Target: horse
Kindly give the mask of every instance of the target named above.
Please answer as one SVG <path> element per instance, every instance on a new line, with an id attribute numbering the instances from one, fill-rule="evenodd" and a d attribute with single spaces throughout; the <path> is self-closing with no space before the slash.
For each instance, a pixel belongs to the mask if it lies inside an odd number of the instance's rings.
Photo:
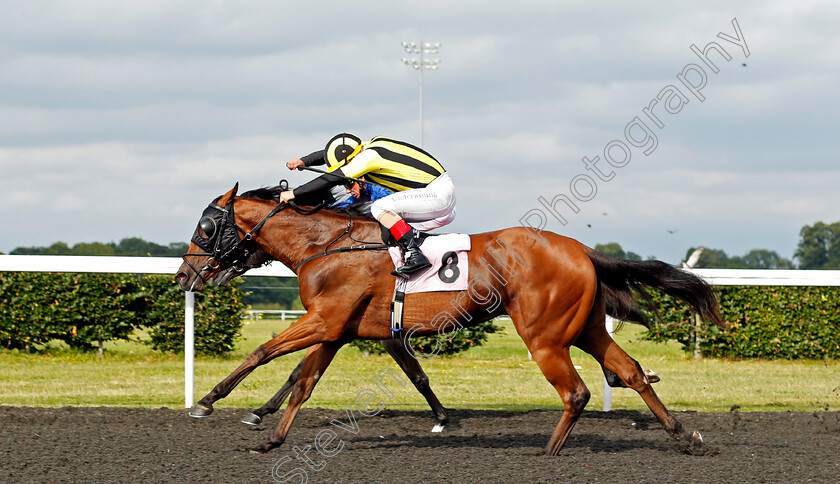
<path id="1" fill-rule="evenodd" d="M 431 388 L 428 376 L 423 370 L 418 360 L 412 356 L 400 339 L 388 339 L 379 341 L 387 353 L 392 357 L 430 406 L 436 420 L 431 432 L 436 433 L 442 432 L 449 423 L 449 414 Z M 242 423 L 253 426 L 259 425 L 267 415 L 276 413 L 291 393 L 300 375 L 305 359 L 301 359 L 281 388 L 262 406 L 249 412 L 241 419 Z M 258 247 L 243 265 L 236 267 L 227 267 L 221 270 L 208 279 L 208 283 L 219 286 L 227 286 L 232 279 L 245 274 L 248 270 L 260 267 L 271 262 L 271 257 Z M 651 323 L 638 306 L 632 306 L 622 317 L 623 321 L 633 322 L 649 328 Z M 627 387 L 616 374 L 602 367 L 608 385 L 612 387 Z M 606 314 L 618 319 L 619 311 L 611 299 L 606 299 Z M 651 370 L 644 370 L 651 383 L 660 381 L 659 377 Z M 349 212 L 358 215 L 366 215 L 365 210 L 350 210 Z M 349 211 L 345 210 L 338 213 L 346 213 Z"/>
<path id="2" fill-rule="evenodd" d="M 630 307 L 633 293 L 649 286 L 686 302 L 705 320 L 725 328 L 712 287 L 698 277 L 660 261 L 627 261 L 606 256 L 567 236 L 520 227 L 470 235 L 472 249 L 466 263 L 470 283 L 466 291 L 408 294 L 405 298 L 404 326 L 407 348 L 413 335 L 447 334 L 506 313 L 548 382 L 556 389 L 563 403 L 563 413 L 544 450 L 548 455 L 558 455 L 591 396 L 570 358 L 570 347 L 575 346 L 589 354 L 639 394 L 666 431 L 687 453 L 704 447 L 699 433 L 689 434 L 662 403 L 638 363 L 619 347 L 605 329 L 607 296 L 625 310 Z M 307 312 L 292 326 L 254 350 L 233 372 L 196 403 L 189 415 L 200 418 L 211 415 L 214 403 L 228 395 L 254 369 L 281 355 L 308 348 L 286 412 L 267 440 L 251 450 L 262 454 L 282 445 L 296 415 L 341 346 L 355 338 L 383 340 L 390 337 L 389 313 L 394 284 L 391 259 L 372 242 L 381 236 L 379 224 L 372 220 L 358 220 L 335 213 L 267 200 L 248 192 L 237 198 L 238 184 L 205 208 L 175 278 L 183 290 L 201 290 L 208 279 L 226 267 L 239 265 L 258 248 L 297 272 L 302 302 Z"/>

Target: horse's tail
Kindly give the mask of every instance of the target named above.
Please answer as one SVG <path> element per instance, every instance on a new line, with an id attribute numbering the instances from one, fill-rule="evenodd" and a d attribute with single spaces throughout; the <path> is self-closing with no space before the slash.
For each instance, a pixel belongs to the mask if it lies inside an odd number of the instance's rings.
<path id="1" fill-rule="evenodd" d="M 606 299 L 611 301 L 615 312 L 619 318 L 625 314 L 632 314 L 634 306 L 632 296 L 635 291 L 641 293 L 644 286 L 651 287 L 688 303 L 705 320 L 721 327 L 727 327 L 720 315 L 718 302 L 710 285 L 700 278 L 661 261 L 654 260 L 644 261 L 633 261 L 620 259 L 608 256 L 587 247 L 586 252 L 593 264 L 601 287 Z"/>

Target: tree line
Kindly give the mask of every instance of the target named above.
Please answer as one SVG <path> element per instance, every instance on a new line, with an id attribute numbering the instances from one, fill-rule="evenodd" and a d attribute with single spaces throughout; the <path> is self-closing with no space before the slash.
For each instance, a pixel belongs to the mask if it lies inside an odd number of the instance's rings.
<path id="1" fill-rule="evenodd" d="M 753 249 L 743 256 L 728 256 L 724 250 L 705 248 L 695 266 L 699 268 L 730 268 L 753 269 L 795 269 L 794 264 L 774 251 L 766 249 Z M 616 241 L 606 244 L 596 244 L 594 249 L 607 255 L 623 259 L 641 261 L 642 257 L 631 251 L 625 251 Z M 693 247 L 688 249 L 683 260 L 687 260 L 697 248 Z M 656 258 L 652 255 L 648 260 Z"/>
<path id="2" fill-rule="evenodd" d="M 179 257 L 188 251 L 188 243 L 174 242 L 166 246 L 147 241 L 137 237 L 123 238 L 118 244 L 113 242 L 107 243 L 96 242 L 75 244 L 71 248 L 67 243 L 59 241 L 47 247 L 18 247 L 11 251 L 11 255 L 63 255 L 86 256 L 100 256 Z"/>
<path id="3" fill-rule="evenodd" d="M 753 249 L 741 256 L 729 256 L 724 250 L 705 247 L 695 267 L 702 268 L 777 269 L 830 270 L 840 269 L 840 221 L 829 224 L 820 222 L 802 227 L 798 244 L 792 259 L 788 259 L 769 249 Z M 594 249 L 611 256 L 629 260 L 642 260 L 641 256 L 631 251 L 625 251 L 616 241 L 606 244 L 597 244 Z M 692 247 L 687 250 L 683 260 L 687 260 L 698 247 Z M 648 259 L 656 258 L 652 256 Z"/>

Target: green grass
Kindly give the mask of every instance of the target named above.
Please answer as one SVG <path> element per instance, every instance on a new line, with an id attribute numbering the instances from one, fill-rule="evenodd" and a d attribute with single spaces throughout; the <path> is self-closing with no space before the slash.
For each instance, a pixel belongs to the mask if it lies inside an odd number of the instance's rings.
<path id="1" fill-rule="evenodd" d="M 728 411 L 736 403 L 744 411 L 808 411 L 840 409 L 840 361 L 736 361 L 709 359 L 698 362 L 688 359 L 676 344 L 658 344 L 640 340 L 641 333 L 636 327 L 627 326 L 615 338 L 645 368 L 653 368 L 663 379 L 653 387 L 671 410 Z M 37 355 L 14 351 L 0 351 L 0 405 L 29 406 L 132 406 L 181 408 L 184 404 L 183 357 L 160 354 L 139 343 L 110 343 L 103 359 L 55 345 Z M 501 321 L 505 333 L 492 335 L 486 345 L 454 358 L 438 358 L 422 363 L 440 400 L 449 408 L 524 410 L 538 408 L 562 408 L 561 400 L 528 355 L 510 322 Z M 356 394 L 365 388 L 374 388 L 371 381 L 384 368 L 398 368 L 388 355 L 365 357 L 353 348 L 342 349 L 321 380 L 307 405 L 338 409 L 354 403 Z M 225 358 L 197 358 L 195 368 L 196 400 L 202 396 L 238 365 L 251 350 L 291 323 L 269 319 L 247 322 L 235 353 Z M 303 353 L 282 357 L 258 369 L 216 406 L 253 407 L 262 405 L 283 384 Z M 600 366 L 590 357 L 575 349 L 572 357 L 593 396 L 587 409 L 602 409 L 603 387 Z M 428 405 L 410 384 L 402 388 L 393 383 L 394 398 L 386 401 L 387 409 L 426 410 Z M 613 409 L 646 409 L 640 397 L 630 389 L 613 389 Z"/>

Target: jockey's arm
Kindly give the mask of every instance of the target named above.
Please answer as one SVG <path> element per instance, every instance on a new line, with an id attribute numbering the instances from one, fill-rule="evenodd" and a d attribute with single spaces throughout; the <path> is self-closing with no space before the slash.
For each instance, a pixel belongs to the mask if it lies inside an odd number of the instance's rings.
<path id="1" fill-rule="evenodd" d="M 344 183 L 344 179 L 333 174 L 324 174 L 298 187 L 293 190 L 282 192 L 280 197 L 282 201 L 287 202 L 297 197 L 324 190 L 327 190 L 337 185 Z M 340 168 L 336 173 L 342 175 Z"/>
<path id="2" fill-rule="evenodd" d="M 323 165 L 326 163 L 325 158 L 325 150 L 319 150 L 303 157 L 301 159 L 304 163 L 305 166 L 314 166 Z"/>
<path id="3" fill-rule="evenodd" d="M 312 153 L 303 157 L 290 160 L 286 165 L 290 170 L 292 170 L 302 166 L 308 166 L 306 167 L 322 165 L 326 164 L 325 157 L 325 150 L 321 150 Z"/>

